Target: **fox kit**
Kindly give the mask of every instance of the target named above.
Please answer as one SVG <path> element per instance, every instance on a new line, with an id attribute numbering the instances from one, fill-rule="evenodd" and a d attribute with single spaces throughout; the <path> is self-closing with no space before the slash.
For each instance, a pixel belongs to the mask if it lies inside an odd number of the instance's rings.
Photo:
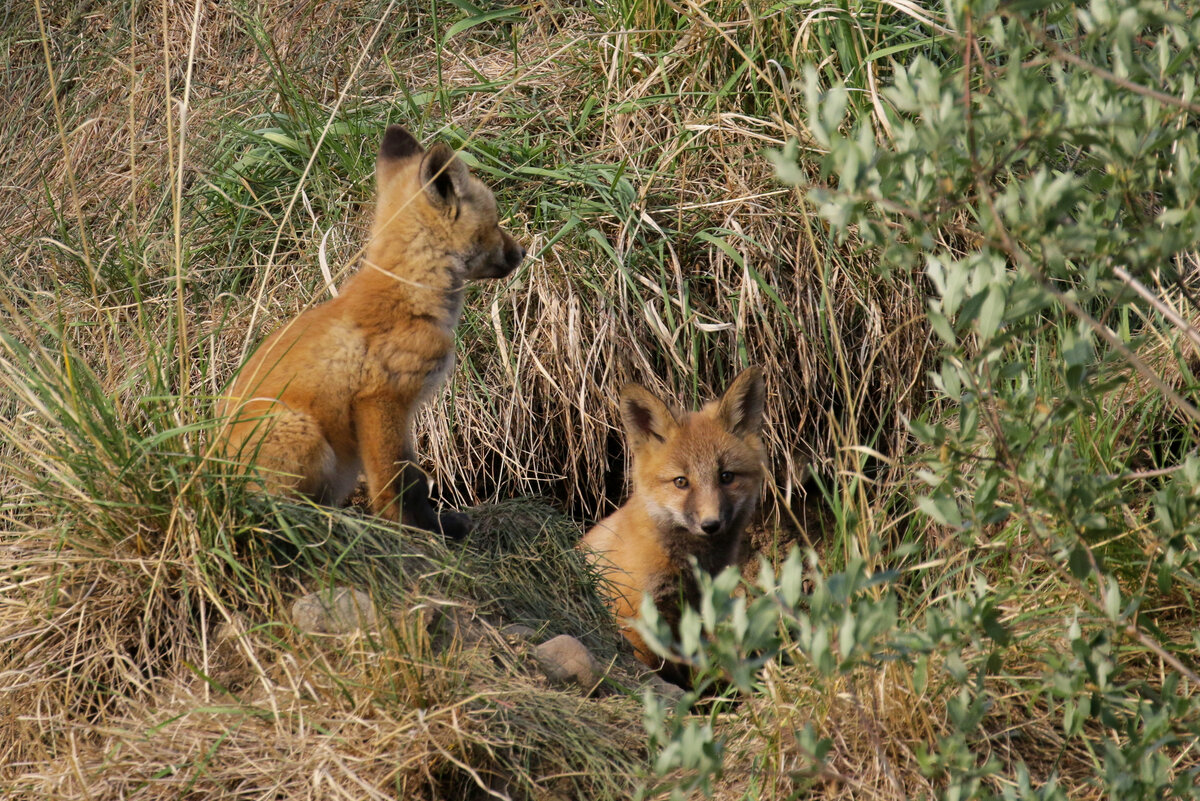
<path id="1" fill-rule="evenodd" d="M 412 420 L 420 405 L 441 385 L 454 363 L 454 336 L 467 280 L 505 277 L 521 263 L 525 252 L 500 226 L 494 196 L 443 143 L 425 150 L 403 127 L 392 125 L 385 133 L 376 163 L 377 203 L 371 238 L 360 269 L 334 299 L 306 311 L 272 334 L 246 362 L 217 411 L 227 422 L 218 448 L 230 460 L 257 463 L 269 488 L 298 491 L 330 505 L 343 503 L 365 471 L 372 511 L 384 517 L 458 538 L 469 530 L 470 518 L 455 512 L 436 513 L 430 504 L 427 478 L 417 464 L 411 437 Z"/>
<path id="2" fill-rule="evenodd" d="M 762 370 L 756 367 L 741 372 L 720 399 L 706 404 L 699 412 L 683 413 L 674 410 L 641 386 L 628 385 L 621 392 L 620 411 L 632 457 L 632 492 L 625 505 L 593 527 L 579 543 L 585 554 L 611 580 L 609 606 L 618 621 L 637 617 L 643 593 L 650 595 L 663 617 L 677 633 L 683 603 L 698 606 L 698 589 L 688 557 L 695 557 L 702 568 L 712 574 L 738 561 L 743 532 L 755 510 L 761 489 L 763 448 L 760 439 L 764 393 Z M 675 667 L 661 662 L 628 624 L 621 631 L 633 645 L 640 660 L 681 684 L 687 682 Z"/>

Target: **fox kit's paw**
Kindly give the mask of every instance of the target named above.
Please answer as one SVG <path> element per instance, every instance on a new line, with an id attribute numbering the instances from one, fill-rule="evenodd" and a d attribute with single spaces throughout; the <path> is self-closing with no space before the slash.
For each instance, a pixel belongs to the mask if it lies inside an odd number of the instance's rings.
<path id="1" fill-rule="evenodd" d="M 443 510 L 437 514 L 438 526 L 446 538 L 460 542 L 473 530 L 474 524 L 469 516 L 460 512 L 449 510 Z"/>
<path id="2" fill-rule="evenodd" d="M 415 504 L 404 512 L 403 524 L 433 532 L 439 532 L 449 539 L 459 541 L 464 539 L 473 528 L 474 524 L 470 517 L 463 513 L 451 510 L 435 511 L 427 500 L 420 504 Z"/>

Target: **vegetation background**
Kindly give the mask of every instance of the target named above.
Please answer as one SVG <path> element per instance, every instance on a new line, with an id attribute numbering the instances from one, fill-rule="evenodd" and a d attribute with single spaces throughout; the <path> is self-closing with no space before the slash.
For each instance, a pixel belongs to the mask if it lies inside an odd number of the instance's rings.
<path id="1" fill-rule="evenodd" d="M 726 798 L 1149 798 L 1197 793 L 1195 446 L 1193 284 L 1196 17 L 1166 4 L 950 3 L 936 11 L 906 0 L 496 3 L 335 0 L 283 6 L 238 2 L 32 2 L 0 9 L 0 233 L 5 270 L 0 331 L 0 794 L 15 798 L 616 798 L 696 793 Z M 453 381 L 419 419 L 420 445 L 449 503 L 478 506 L 482 535 L 466 550 L 380 527 L 360 513 L 250 496 L 205 456 L 212 400 L 257 340 L 301 309 L 324 299 L 354 266 L 367 232 L 378 135 L 392 121 L 456 146 L 490 185 L 531 258 L 509 281 L 471 290 Z M 570 545 L 623 495 L 624 448 L 614 424 L 616 388 L 629 379 L 696 405 L 749 363 L 767 367 L 770 481 L 754 543 L 773 568 L 718 579 L 677 652 L 744 690 L 733 704 L 639 697 L 624 653 Z M 614 673 L 593 699 L 548 686 L 529 666 L 528 648 L 499 633 L 507 622 L 581 637 Z M 347 583 L 370 588 L 387 626 L 342 638 L 307 637 L 288 623 L 291 600 L 307 591 Z"/>

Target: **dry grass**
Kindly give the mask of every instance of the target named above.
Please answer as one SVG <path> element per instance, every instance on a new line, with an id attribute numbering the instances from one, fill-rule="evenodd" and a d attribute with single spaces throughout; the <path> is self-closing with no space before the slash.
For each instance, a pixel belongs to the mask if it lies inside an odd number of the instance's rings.
<path id="1" fill-rule="evenodd" d="M 183 553 L 187 545 L 164 539 L 152 557 L 119 546 L 104 557 L 75 547 L 63 532 L 31 530 L 9 540 L 2 555 L 7 581 L 0 624 L 4 771 L 0 775 L 6 797 L 182 798 L 475 798 L 499 791 L 514 797 L 610 797 L 631 785 L 640 751 L 637 699 L 603 687 L 594 701 L 551 690 L 532 664 L 528 647 L 501 637 L 494 624 L 517 620 L 560 632 L 563 618 L 592 628 L 578 632 L 600 657 L 615 661 L 613 676 L 626 686 L 634 682 L 581 564 L 566 545 L 578 531 L 538 506 L 508 504 L 480 516 L 490 542 L 505 541 L 504 551 L 453 552 L 351 519 L 338 520 L 293 509 L 288 513 L 298 542 L 261 546 L 247 540 L 237 558 L 259 581 L 227 573 L 222 581 L 205 571 L 222 569 L 218 559 Z M 379 632 L 334 637 L 304 636 L 287 624 L 289 599 L 336 577 L 371 590 L 388 619 Z M 556 614 L 541 607 L 547 597 L 528 592 L 533 583 L 566 600 Z M 492 577 L 486 588 L 470 578 L 482 573 Z"/>

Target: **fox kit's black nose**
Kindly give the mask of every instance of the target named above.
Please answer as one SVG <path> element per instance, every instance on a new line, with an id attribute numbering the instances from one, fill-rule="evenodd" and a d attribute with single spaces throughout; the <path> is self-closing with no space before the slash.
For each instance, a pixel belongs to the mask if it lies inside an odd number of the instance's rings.
<path id="1" fill-rule="evenodd" d="M 719 531 L 721 527 L 721 521 L 717 518 L 702 521 L 699 526 L 705 534 L 713 534 Z"/>

